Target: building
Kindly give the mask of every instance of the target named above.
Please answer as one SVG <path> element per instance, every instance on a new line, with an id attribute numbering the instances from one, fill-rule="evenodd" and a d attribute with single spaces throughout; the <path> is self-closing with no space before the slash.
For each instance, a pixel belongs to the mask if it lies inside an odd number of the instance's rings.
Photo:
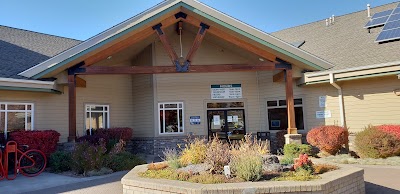
<path id="1" fill-rule="evenodd" d="M 386 11 L 370 18 L 365 10 L 268 34 L 254 28 L 201 3 L 189 0 L 168 0 L 83 42 L 75 40 L 0 26 L 0 128 L 4 133 L 19 129 L 55 129 L 61 133 L 61 142 L 74 141 L 77 137 L 91 133 L 98 128 L 119 127 L 131 127 L 135 130 L 133 139 L 138 150 L 152 154 L 158 153 L 167 146 L 171 146 L 181 142 L 189 135 L 211 136 L 217 134 L 223 138 L 240 139 L 245 133 L 269 132 L 273 134 L 280 130 L 288 130 L 290 141 L 299 141 L 299 134 L 305 134 L 314 126 L 335 124 L 349 127 L 351 133 L 359 131 L 369 124 L 400 124 L 400 79 L 400 58 L 398 54 L 400 43 L 396 38 L 379 43 L 375 42 L 376 37 L 397 23 L 376 23 L 379 15 L 388 15 L 396 20 L 398 2 L 370 9 L 371 14 Z M 370 20 L 375 23 L 373 27 L 363 28 Z"/>

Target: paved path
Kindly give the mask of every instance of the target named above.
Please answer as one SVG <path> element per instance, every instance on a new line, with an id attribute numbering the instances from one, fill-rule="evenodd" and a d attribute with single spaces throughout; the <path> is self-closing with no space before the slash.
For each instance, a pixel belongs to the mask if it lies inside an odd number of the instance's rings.
<path id="1" fill-rule="evenodd" d="M 367 165 L 369 166 L 358 166 L 364 168 L 364 176 L 366 189 L 366 193 L 369 194 L 400 194 L 400 167 L 377 166 Z"/>

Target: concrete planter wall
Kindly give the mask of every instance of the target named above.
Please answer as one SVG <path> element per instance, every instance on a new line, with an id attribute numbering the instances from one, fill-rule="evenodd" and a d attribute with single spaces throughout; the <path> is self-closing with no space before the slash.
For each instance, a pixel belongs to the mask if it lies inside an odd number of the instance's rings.
<path id="1" fill-rule="evenodd" d="M 136 167 L 123 177 L 121 181 L 123 185 L 123 194 L 151 194 L 158 193 L 162 194 L 167 193 L 182 193 L 205 194 L 232 194 L 241 193 L 245 194 L 264 193 L 274 193 L 321 194 L 325 194 L 332 193 L 339 194 L 341 193 L 346 194 L 350 193 L 355 194 L 365 194 L 364 176 L 363 178 L 364 173 L 363 169 L 349 166 L 340 166 L 340 169 L 322 174 L 320 179 L 309 181 L 276 181 L 254 182 L 233 183 L 219 184 L 203 184 L 161 179 L 154 179 L 142 178 L 138 176 L 138 173 L 143 172 L 147 170 L 147 165 L 142 165 Z"/>

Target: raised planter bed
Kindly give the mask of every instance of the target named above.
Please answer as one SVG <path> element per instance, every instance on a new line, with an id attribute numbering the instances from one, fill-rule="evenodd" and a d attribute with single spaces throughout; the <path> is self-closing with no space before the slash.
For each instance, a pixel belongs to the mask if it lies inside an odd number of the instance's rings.
<path id="1" fill-rule="evenodd" d="M 138 193 L 142 194 L 169 193 L 218 194 L 230 194 L 243 193 L 247 194 L 260 193 L 298 193 L 305 194 L 309 193 L 316 194 L 341 193 L 345 194 L 349 193 L 358 194 L 365 194 L 364 173 L 363 169 L 344 165 L 339 165 L 340 169 L 322 174 L 320 175 L 321 179 L 310 181 L 272 181 L 250 182 L 235 183 L 215 184 L 202 184 L 171 180 L 157 179 L 141 178 L 138 174 L 147 170 L 147 165 L 141 165 L 136 167 L 123 177 L 121 181 L 123 185 L 123 194 L 134 194 Z"/>

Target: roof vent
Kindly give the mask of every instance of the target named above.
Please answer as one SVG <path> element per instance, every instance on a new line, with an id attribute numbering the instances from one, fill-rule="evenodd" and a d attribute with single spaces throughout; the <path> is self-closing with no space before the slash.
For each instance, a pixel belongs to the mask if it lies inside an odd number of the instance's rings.
<path id="1" fill-rule="evenodd" d="M 332 20 L 331 24 L 334 24 L 335 22 L 335 15 L 332 15 L 331 19 L 332 17 Z"/>
<path id="2" fill-rule="evenodd" d="M 326 23 L 327 28 L 329 25 L 329 19 L 326 19 L 325 21 Z"/>
<path id="3" fill-rule="evenodd" d="M 371 16 L 370 8 L 370 4 L 367 4 L 367 17 L 370 18 Z"/>

